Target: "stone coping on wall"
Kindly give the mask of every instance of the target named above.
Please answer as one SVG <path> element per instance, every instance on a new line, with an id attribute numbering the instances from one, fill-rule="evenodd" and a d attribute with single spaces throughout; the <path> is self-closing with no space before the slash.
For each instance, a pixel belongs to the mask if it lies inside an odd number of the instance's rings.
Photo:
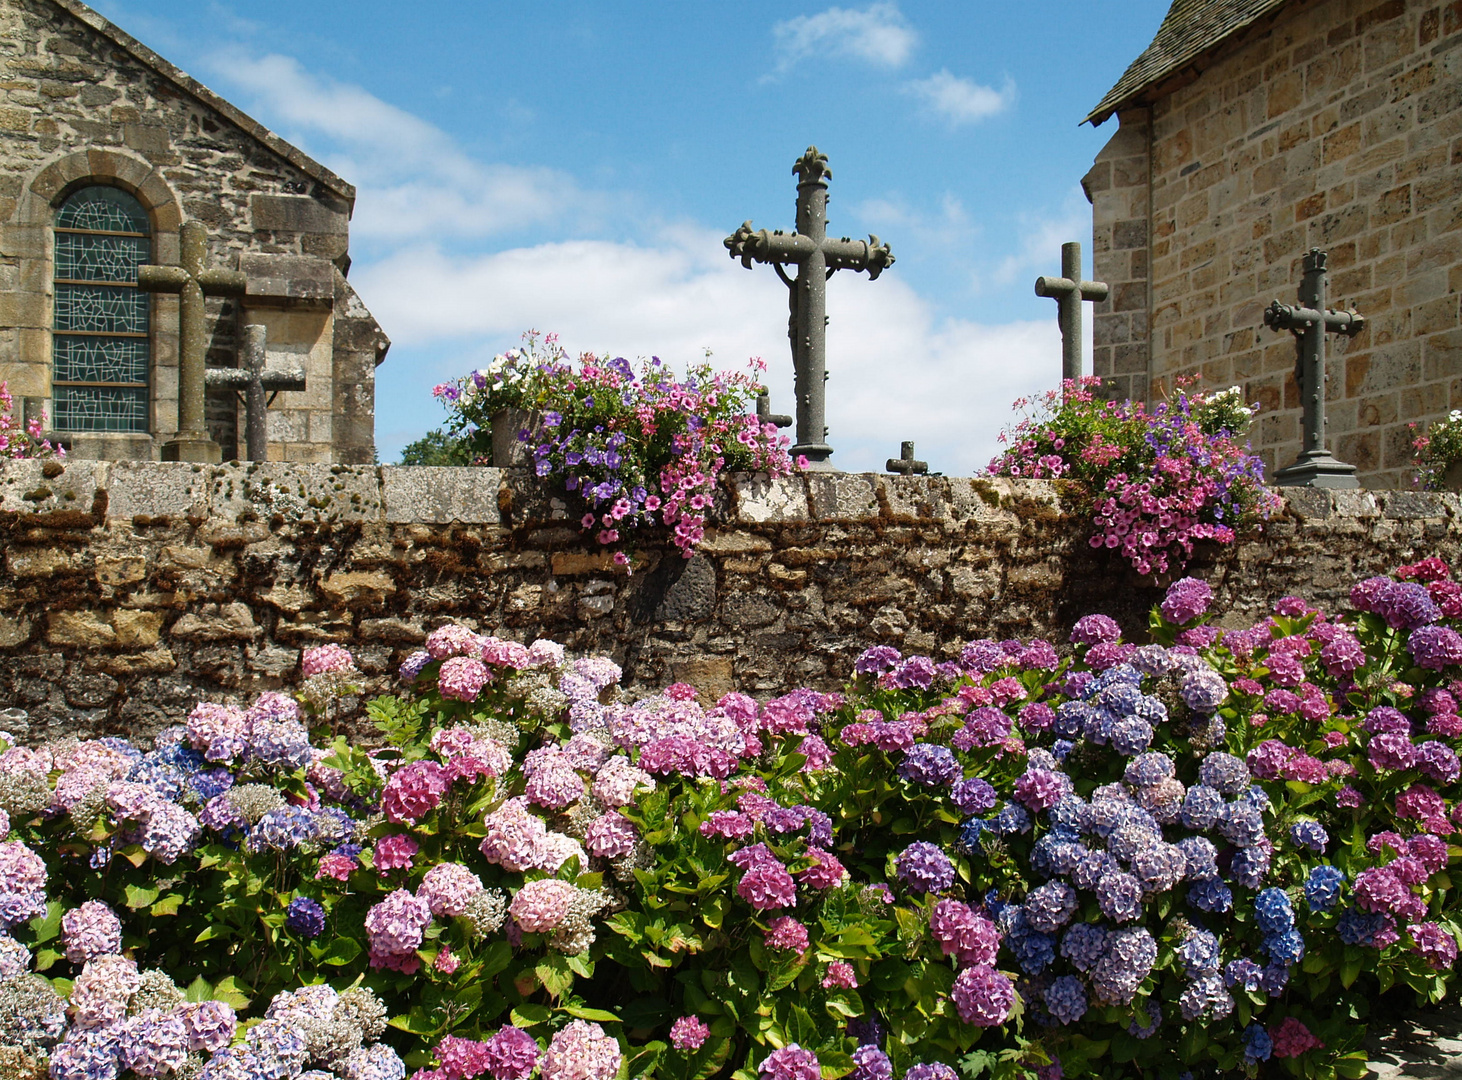
<path id="1" fill-rule="evenodd" d="M 577 518 L 577 512 L 524 469 L 370 466 L 274 463 L 234 463 L 212 466 L 187 463 L 32 460 L 4 460 L 0 462 L 0 515 L 18 515 L 35 524 L 73 528 L 112 521 L 208 521 L 264 528 L 282 523 L 522 526 Z M 732 477 L 711 518 L 715 524 L 752 526 L 879 521 L 951 525 L 1065 515 L 1073 509 L 1060 482 L 994 478 L 965 478 L 817 472 L 775 480 L 745 474 Z M 1282 488 L 1285 509 L 1276 517 L 1300 523 L 1389 520 L 1432 520 L 1450 534 L 1462 519 L 1462 502 L 1455 493 Z"/>

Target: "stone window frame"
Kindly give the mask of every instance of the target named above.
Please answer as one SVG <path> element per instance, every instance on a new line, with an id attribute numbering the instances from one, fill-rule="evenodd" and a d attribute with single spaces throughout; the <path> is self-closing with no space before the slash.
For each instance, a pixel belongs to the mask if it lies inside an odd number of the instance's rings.
<path id="1" fill-rule="evenodd" d="M 52 372 L 52 328 L 54 324 L 54 222 L 57 211 L 70 195 L 87 186 L 106 185 L 123 190 L 138 200 L 152 224 L 152 261 L 161 264 L 176 264 L 180 258 L 179 235 L 182 217 L 180 201 L 160 171 L 144 159 L 115 151 L 91 149 L 68 154 L 43 167 L 27 186 L 17 220 L 28 228 L 33 241 L 26 247 L 32 266 L 22 269 L 22 276 L 44 289 L 45 302 L 38 333 L 25 351 L 27 361 L 44 363 L 47 400 Z M 150 368 L 149 431 L 144 433 L 84 432 L 55 432 L 79 457 L 115 459 L 155 459 L 161 442 L 177 432 L 178 296 L 153 293 L 150 316 Z"/>

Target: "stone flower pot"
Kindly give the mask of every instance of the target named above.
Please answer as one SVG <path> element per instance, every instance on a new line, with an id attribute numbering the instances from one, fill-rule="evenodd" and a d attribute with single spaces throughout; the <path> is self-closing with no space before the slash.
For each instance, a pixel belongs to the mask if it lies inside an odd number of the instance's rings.
<path id="1" fill-rule="evenodd" d="M 492 464 L 497 467 L 515 467 L 528 468 L 533 466 L 532 447 L 541 439 L 542 429 L 541 417 L 534 411 L 520 408 L 507 408 L 492 415 Z M 530 433 L 529 441 L 520 441 L 519 434 L 526 428 Z"/>

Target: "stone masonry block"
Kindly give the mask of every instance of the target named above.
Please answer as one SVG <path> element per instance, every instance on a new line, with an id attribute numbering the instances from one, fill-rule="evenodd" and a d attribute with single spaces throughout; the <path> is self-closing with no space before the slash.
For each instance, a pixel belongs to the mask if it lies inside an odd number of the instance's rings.
<path id="1" fill-rule="evenodd" d="M 809 519 L 807 490 L 801 478 L 796 476 L 773 481 L 761 477 L 742 474 L 730 478 L 730 486 L 733 494 L 736 520 L 755 524 L 804 522 Z"/>
<path id="2" fill-rule="evenodd" d="M 100 493 L 104 492 L 110 467 L 106 462 L 73 460 L 65 461 L 32 459 L 12 460 L 0 459 L 0 512 L 55 519 L 74 518 L 77 524 L 92 514 Z"/>
<path id="3" fill-rule="evenodd" d="M 877 474 L 809 473 L 805 475 L 813 520 L 819 521 L 842 520 L 875 520 L 880 513 L 877 495 Z"/>
<path id="4" fill-rule="evenodd" d="M 503 470 L 496 468 L 400 467 L 385 466 L 381 470 L 383 486 L 385 520 L 389 523 L 417 522 L 439 524 L 458 522 L 473 524 L 497 524 L 500 520 L 498 496 Z"/>
<path id="5" fill-rule="evenodd" d="M 249 199 L 254 230 L 336 235 L 345 235 L 348 231 L 348 216 L 309 196 L 291 196 L 256 194 Z"/>
<path id="6" fill-rule="evenodd" d="M 146 462 L 124 461 L 113 464 L 108 482 L 108 517 L 128 521 L 138 518 L 206 517 L 208 512 L 209 471 L 207 467 L 185 462 Z"/>
<path id="7" fill-rule="evenodd" d="M 282 519 L 286 522 L 358 522 L 379 521 L 383 515 L 379 473 L 375 467 L 259 462 L 208 467 L 210 516 L 231 521 Z"/>

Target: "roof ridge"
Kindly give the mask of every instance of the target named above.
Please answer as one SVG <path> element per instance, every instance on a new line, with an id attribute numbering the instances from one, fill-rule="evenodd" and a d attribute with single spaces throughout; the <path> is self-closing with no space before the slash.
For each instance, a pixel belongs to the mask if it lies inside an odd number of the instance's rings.
<path id="1" fill-rule="evenodd" d="M 356 190 L 354 186 L 174 65 L 130 35 L 80 0 L 50 0 L 54 4 L 102 35 L 152 69 L 219 113 L 274 152 L 346 200 L 353 210 Z"/>
<path id="2" fill-rule="evenodd" d="M 1173 0 L 1151 43 L 1128 67 L 1122 76 L 1084 120 L 1096 126 L 1155 84 L 1214 49 L 1231 37 L 1291 0 Z"/>

